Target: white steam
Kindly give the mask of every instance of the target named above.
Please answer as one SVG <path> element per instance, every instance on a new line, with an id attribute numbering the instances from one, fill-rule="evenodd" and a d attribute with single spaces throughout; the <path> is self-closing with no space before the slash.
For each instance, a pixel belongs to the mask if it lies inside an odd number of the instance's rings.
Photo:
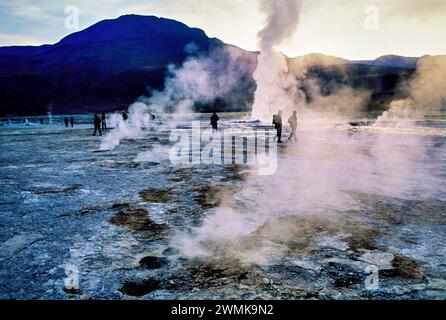
<path id="1" fill-rule="evenodd" d="M 275 1 L 261 0 L 260 7 L 267 17 L 266 27 L 258 33 L 261 51 L 254 76 L 257 86 L 252 114 L 253 119 L 269 121 L 278 110 L 283 110 L 286 116 L 299 106 L 298 144 L 279 149 L 278 170 L 274 176 L 259 176 L 253 171 L 243 183 L 242 190 L 231 196 L 221 194 L 222 203 L 213 214 L 206 217 L 201 226 L 182 234 L 177 234 L 172 241 L 185 256 L 213 258 L 228 261 L 236 259 L 243 263 L 268 264 L 288 253 L 291 247 L 311 246 L 318 241 L 319 228 L 333 228 L 343 223 L 343 215 L 359 209 L 363 204 L 356 199 L 358 195 L 372 199 L 376 197 L 411 199 L 444 198 L 445 182 L 427 165 L 431 152 L 430 143 L 425 137 L 418 135 L 384 134 L 379 132 L 347 132 L 336 130 L 333 125 L 332 116 L 359 109 L 369 97 L 369 93 L 340 85 L 329 95 L 322 95 L 321 84 L 317 80 L 307 77 L 309 63 L 291 71 L 285 57 L 274 50 L 295 30 L 299 19 L 300 1 Z M 410 97 L 393 103 L 391 109 L 383 116 L 401 119 L 445 107 L 445 70 L 442 59 L 423 58 L 413 81 L 408 86 Z M 298 87 L 304 85 L 312 98 L 310 102 Z M 347 237 L 350 226 L 346 225 L 342 236 Z M 311 117 L 314 121 L 305 121 Z"/>
<path id="2" fill-rule="evenodd" d="M 390 125 L 409 125 L 411 121 L 431 115 L 433 112 L 438 111 L 445 107 L 446 103 L 446 56 L 425 56 L 420 59 L 418 63 L 416 73 L 413 79 L 409 83 L 407 87 L 408 98 L 396 100 L 391 102 L 389 110 L 383 113 L 383 115 L 377 119 L 375 126 Z"/>
<path id="3" fill-rule="evenodd" d="M 319 124 L 301 125 L 298 134 L 299 142 L 295 145 L 289 145 L 278 154 L 278 172 L 273 176 L 259 176 L 254 172 L 243 182 L 243 189 L 232 196 L 222 195 L 222 205 L 211 215 L 205 219 L 200 227 L 192 229 L 190 233 L 177 235 L 173 241 L 183 254 L 190 256 L 232 260 L 236 259 L 243 263 L 266 265 L 271 263 L 275 263 L 287 253 L 290 247 L 297 243 L 303 246 L 313 246 L 318 240 L 319 228 L 334 228 L 342 223 L 343 215 L 360 208 L 361 204 L 355 198 L 356 194 L 412 199 L 441 197 L 441 191 L 445 186 L 444 181 L 432 174 L 431 169 L 425 165 L 429 158 L 427 144 L 423 137 L 417 136 L 379 135 L 358 133 L 352 134 L 334 129 L 321 120 Z M 314 237 L 314 242 L 308 243 L 308 237 Z M 348 237 L 348 226 L 344 231 Z"/>
<path id="4" fill-rule="evenodd" d="M 266 26 L 258 33 L 259 41 L 259 45 L 261 52 L 258 58 L 257 68 L 254 74 L 254 78 L 257 84 L 252 112 L 252 118 L 267 121 L 279 110 L 287 109 L 288 110 L 292 109 L 295 105 L 293 97 L 297 95 L 297 83 L 294 77 L 288 73 L 288 66 L 284 55 L 276 51 L 279 45 L 293 34 L 298 24 L 302 0 L 286 0 L 282 1 L 268 0 L 260 0 L 259 5 L 260 11 L 266 15 Z"/>
<path id="5" fill-rule="evenodd" d="M 233 90 L 237 88 L 253 67 L 255 62 L 250 55 L 235 47 L 226 46 L 213 49 L 208 53 L 190 57 L 179 67 L 172 65 L 168 66 L 168 71 L 163 90 L 152 91 L 150 97 L 140 97 L 137 102 L 129 106 L 129 117 L 128 121 L 123 122 L 121 114 L 115 114 L 111 116 L 110 123 L 115 129 L 109 131 L 101 141 L 101 150 L 109 150 L 115 148 L 124 139 L 144 137 L 147 128 L 155 125 L 151 120 L 151 114 L 157 115 L 157 122 L 161 116 L 163 130 L 168 130 L 177 126 L 192 112 L 195 103 L 212 103 L 216 98 L 228 96 Z M 170 113 L 168 121 L 162 118 L 166 111 Z M 189 51 L 193 50 L 193 45 L 189 45 L 185 48 Z"/>
<path id="6" fill-rule="evenodd" d="M 309 71 L 312 66 L 329 66 L 343 73 L 345 65 L 339 64 L 336 59 L 319 55 L 310 55 L 304 58 L 287 59 L 283 54 L 277 51 L 278 47 L 287 39 L 292 36 L 298 25 L 302 4 L 302 0 L 288 0 L 282 1 L 260 0 L 260 10 L 266 15 L 266 25 L 258 34 L 261 52 L 258 57 L 257 68 L 253 76 L 257 86 L 254 103 L 252 107 L 252 118 L 266 122 L 270 122 L 273 115 L 282 110 L 285 115 L 291 115 L 298 107 L 300 115 L 309 111 L 317 111 L 332 115 L 349 114 L 353 111 L 358 111 L 370 97 L 370 93 L 365 90 L 355 90 L 348 86 L 339 84 L 331 90 L 330 94 L 322 94 L 324 85 L 317 77 L 310 75 Z M 305 87 L 305 91 L 301 88 Z"/>
<path id="7" fill-rule="evenodd" d="M 108 131 L 108 133 L 101 139 L 100 150 L 110 150 L 116 147 L 124 139 L 132 139 L 143 138 L 145 134 L 143 130 L 154 126 L 154 124 L 151 120 L 147 105 L 140 102 L 136 102 L 129 107 L 129 119 L 125 122 L 121 113 L 115 113 L 110 115 L 108 122 L 109 127 L 114 128 Z"/>

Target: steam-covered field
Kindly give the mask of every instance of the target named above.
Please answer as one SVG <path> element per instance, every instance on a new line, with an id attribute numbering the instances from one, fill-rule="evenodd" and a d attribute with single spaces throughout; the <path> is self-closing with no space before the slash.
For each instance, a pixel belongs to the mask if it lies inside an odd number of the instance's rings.
<path id="1" fill-rule="evenodd" d="M 350 120 L 329 121 L 311 117 L 300 119 L 297 143 L 286 143 L 278 148 L 277 173 L 269 176 L 260 176 L 256 166 L 240 165 L 172 165 L 167 156 L 172 144 L 162 116 L 137 139 L 125 139 L 113 150 L 101 150 L 101 138 L 92 136 L 90 117 L 76 119 L 85 123 L 66 129 L 55 119 L 56 124 L 47 125 L 30 118 L 31 126 L 14 123 L 0 127 L 1 150 L 0 155 L 0 298 L 33 299 L 166 299 L 179 298 L 202 299 L 415 299 L 446 298 L 446 124 L 443 116 L 415 123 L 405 128 L 349 124 Z M 261 126 L 257 123 L 239 122 L 241 114 L 221 115 L 221 128 L 239 132 Z M 71 289 L 67 282 L 78 271 L 79 289 Z M 177 127 L 189 131 L 192 118 L 183 118 Z M 201 115 L 201 126 L 207 128 L 209 115 Z"/>

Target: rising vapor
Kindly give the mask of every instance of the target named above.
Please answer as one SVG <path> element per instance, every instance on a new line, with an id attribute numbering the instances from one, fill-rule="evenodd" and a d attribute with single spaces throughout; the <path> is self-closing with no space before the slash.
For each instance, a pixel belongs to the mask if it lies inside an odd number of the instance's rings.
<path id="1" fill-rule="evenodd" d="M 259 41 L 258 41 L 261 52 L 258 58 L 258 63 L 257 68 L 254 74 L 254 78 L 257 84 L 257 89 L 255 93 L 255 99 L 252 112 L 252 118 L 267 121 L 280 109 L 292 109 L 295 104 L 293 99 L 298 93 L 296 80 L 288 72 L 287 62 L 284 55 L 277 51 L 278 47 L 293 34 L 297 27 L 302 4 L 302 0 L 287 0 L 283 1 L 265 0 L 259 0 L 259 9 L 266 17 L 266 25 L 258 34 Z"/>
<path id="2" fill-rule="evenodd" d="M 247 103 L 236 94 L 241 87 L 247 74 L 251 74 L 255 63 L 251 55 L 244 53 L 236 47 L 226 46 L 212 49 L 208 52 L 191 54 L 181 66 L 169 65 L 163 90 L 152 90 L 149 97 L 143 96 L 129 107 L 129 121 L 123 121 L 120 114 L 111 114 L 110 125 L 115 128 L 102 138 L 100 150 L 110 150 L 119 145 L 122 140 L 129 139 L 142 138 L 147 131 L 157 125 L 151 119 L 151 114 L 161 115 L 169 112 L 170 116 L 163 124 L 164 129 L 174 129 L 182 121 L 186 115 L 191 113 L 196 103 L 212 104 L 216 98 L 225 97 L 231 104 L 240 105 Z M 185 49 L 189 51 L 192 45 L 188 45 Z"/>
<path id="3" fill-rule="evenodd" d="M 405 125 L 409 124 L 411 120 L 431 115 L 433 112 L 441 110 L 446 103 L 446 56 L 425 56 L 420 59 L 417 65 L 416 73 L 414 77 L 407 86 L 408 97 L 392 101 L 389 108 L 383 115 L 378 118 L 375 124 L 376 126 L 387 125 Z"/>

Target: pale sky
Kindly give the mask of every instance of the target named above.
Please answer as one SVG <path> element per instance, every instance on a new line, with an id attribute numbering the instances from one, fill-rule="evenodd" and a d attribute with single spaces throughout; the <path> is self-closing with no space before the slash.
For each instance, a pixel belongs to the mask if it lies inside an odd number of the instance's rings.
<path id="1" fill-rule="evenodd" d="M 372 59 L 385 54 L 395 54 L 409 56 L 419 56 L 427 54 L 446 54 L 446 0 L 304 0 L 300 23 L 295 33 L 279 49 L 290 56 L 295 56 L 315 52 L 351 59 Z M 94 0 L 63 0 L 59 1 L 47 0 L 36 1 L 28 0 L 0 0 L 0 46 L 13 45 L 38 45 L 46 43 L 54 43 L 73 31 L 65 28 L 65 7 L 70 4 L 79 7 L 79 31 L 103 19 L 114 18 L 124 14 L 156 15 L 181 21 L 192 27 L 200 27 L 211 37 L 217 37 L 227 43 L 231 43 L 248 50 L 257 50 L 257 31 L 263 27 L 264 18 L 258 10 L 256 0 Z"/>

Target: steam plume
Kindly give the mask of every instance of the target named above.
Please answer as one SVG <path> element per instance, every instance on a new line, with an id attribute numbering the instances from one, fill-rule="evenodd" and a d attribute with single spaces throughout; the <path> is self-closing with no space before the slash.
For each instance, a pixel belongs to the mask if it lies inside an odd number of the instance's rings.
<path id="1" fill-rule="evenodd" d="M 446 88 L 446 56 L 425 56 L 420 59 L 417 66 L 417 70 L 414 78 L 407 86 L 408 98 L 396 100 L 391 102 L 389 110 L 383 113 L 383 115 L 377 119 L 376 125 L 386 125 L 390 120 L 392 124 L 400 125 L 402 121 L 407 125 L 408 121 L 427 116 L 433 112 L 441 110 L 446 103 L 446 93 L 444 88 Z"/>
<path id="2" fill-rule="evenodd" d="M 278 154 L 278 171 L 276 175 L 265 177 L 250 174 L 237 194 L 231 197 L 222 194 L 221 206 L 213 214 L 206 217 L 201 225 L 185 234 L 178 234 L 172 241 L 186 256 L 213 258 L 228 261 L 236 259 L 243 263 L 265 264 L 274 263 L 289 251 L 290 247 L 314 245 L 318 240 L 318 228 L 330 228 L 342 224 L 343 216 L 352 210 L 357 210 L 361 204 L 355 198 L 356 194 L 413 199 L 439 197 L 444 184 L 425 166 L 430 150 L 423 136 L 404 136 L 349 134 L 335 130 L 321 111 L 329 111 L 336 115 L 359 107 L 369 98 L 369 93 L 344 86 L 338 87 L 329 95 L 321 95 L 321 88 L 315 79 L 306 78 L 308 64 L 305 64 L 299 72 L 289 72 L 286 58 L 275 50 L 286 37 L 290 35 L 297 25 L 301 1 L 260 1 L 260 8 L 267 16 L 267 24 L 259 34 L 259 43 L 262 51 L 258 58 L 258 65 L 254 77 L 257 83 L 253 113 L 253 118 L 267 121 L 280 109 L 289 113 L 300 101 L 306 112 L 312 111 L 313 115 L 319 122 L 312 124 L 299 121 L 299 143 L 297 147 L 290 146 Z M 420 111 L 437 110 L 444 102 L 444 69 L 439 67 L 442 61 L 421 59 L 415 80 L 409 84 L 410 98 L 401 101 L 407 108 L 391 110 L 398 119 L 406 114 L 396 111 L 409 110 L 408 114 Z M 306 86 L 313 99 L 310 103 L 302 100 L 297 84 Z M 310 239 L 312 243 L 301 243 Z"/>
<path id="3" fill-rule="evenodd" d="M 254 69 L 255 62 L 250 54 L 245 53 L 236 47 L 226 46 L 214 48 L 208 53 L 198 53 L 187 58 L 181 66 L 169 65 L 163 90 L 152 90 L 150 97 L 141 97 L 129 107 L 129 121 L 123 121 L 120 114 L 111 115 L 110 124 L 116 129 L 110 131 L 102 140 L 100 148 L 105 151 L 115 148 L 123 139 L 134 138 L 143 138 L 147 129 L 152 127 L 156 124 L 150 120 L 150 114 L 161 115 L 169 111 L 170 116 L 167 122 L 164 118 L 163 128 L 167 130 L 176 127 L 189 114 L 193 111 L 193 107 L 197 102 L 211 104 L 217 97 L 224 97 L 234 104 L 245 104 L 247 101 L 238 100 L 237 89 L 242 88 L 244 80 Z M 195 47 L 189 44 L 186 49 L 189 53 Z"/>
<path id="4" fill-rule="evenodd" d="M 258 63 L 257 68 L 254 74 L 254 78 L 257 84 L 257 89 L 255 93 L 255 100 L 253 105 L 252 118 L 266 121 L 270 119 L 272 115 L 280 109 L 292 109 L 294 106 L 293 96 L 297 95 L 297 85 L 296 81 L 288 72 L 287 62 L 284 55 L 276 51 L 278 46 L 285 40 L 291 36 L 298 24 L 302 0 L 286 0 L 282 1 L 266 0 L 259 0 L 259 7 L 266 17 L 266 25 L 258 34 L 261 53 L 258 57 Z"/>
<path id="5" fill-rule="evenodd" d="M 242 263 L 267 265 L 276 263 L 286 255 L 292 246 L 312 247 L 318 240 L 320 229 L 339 228 L 351 210 L 357 210 L 362 204 L 355 199 L 356 194 L 412 199 L 439 197 L 445 182 L 434 176 L 425 164 L 430 152 L 422 136 L 403 136 L 351 134 L 336 130 L 326 125 L 307 125 L 303 124 L 298 131 L 299 143 L 295 146 L 290 146 L 278 154 L 278 172 L 273 176 L 259 177 L 254 171 L 243 183 L 243 188 L 234 196 L 221 195 L 222 199 L 221 206 L 212 214 L 206 217 L 201 226 L 192 229 L 190 233 L 177 235 L 173 240 L 173 244 L 186 256 L 199 257 L 229 261 L 236 259 Z M 352 230 L 345 226 L 346 233 Z"/>

